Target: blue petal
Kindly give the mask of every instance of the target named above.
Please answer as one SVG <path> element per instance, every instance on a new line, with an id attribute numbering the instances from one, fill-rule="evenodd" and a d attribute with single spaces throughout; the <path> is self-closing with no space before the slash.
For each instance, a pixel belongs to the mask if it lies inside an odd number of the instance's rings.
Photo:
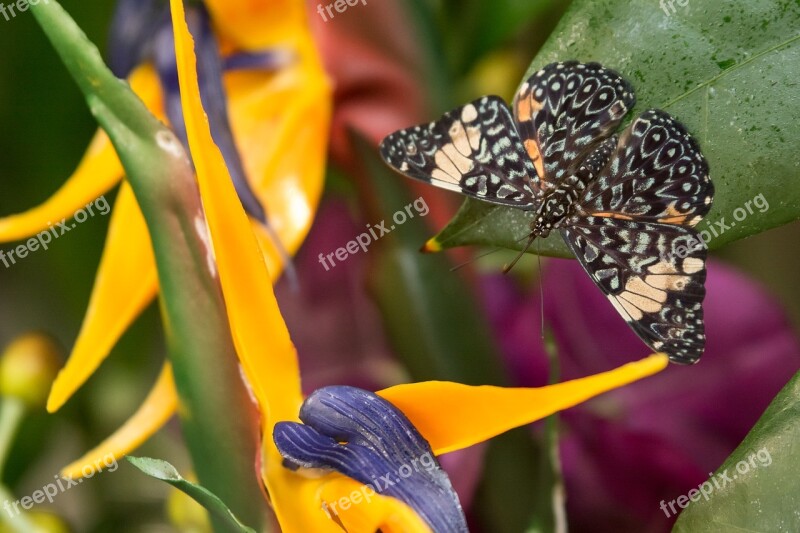
<path id="1" fill-rule="evenodd" d="M 283 49 L 276 49 L 253 52 L 241 52 L 232 54 L 223 59 L 223 67 L 225 71 L 253 70 L 276 71 L 289 65 L 296 60 L 296 56 L 292 51 Z"/>
<path id="2" fill-rule="evenodd" d="M 285 422 L 276 424 L 273 437 L 287 467 L 323 469 L 336 471 L 367 485 L 378 493 L 394 497 L 408 504 L 436 532 L 460 533 L 468 531 L 465 517 L 457 496 L 446 474 L 441 468 L 429 445 L 407 418 L 390 403 L 374 394 L 357 388 L 344 386 L 333 386 L 319 389 L 306 399 L 300 411 L 300 418 L 304 424 Z"/>
<path id="3" fill-rule="evenodd" d="M 138 65 L 142 62 L 149 53 L 152 37 L 162 21 L 167 17 L 168 8 L 162 0 L 119 0 L 116 5 L 110 28 L 108 46 L 109 65 L 112 71 L 117 77 L 124 78 Z"/>

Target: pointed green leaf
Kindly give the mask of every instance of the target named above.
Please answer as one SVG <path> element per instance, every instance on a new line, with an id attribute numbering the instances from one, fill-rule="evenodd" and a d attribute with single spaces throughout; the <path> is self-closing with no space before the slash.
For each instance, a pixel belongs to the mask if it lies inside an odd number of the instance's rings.
<path id="1" fill-rule="evenodd" d="M 800 85 L 800 2 L 789 0 L 707 2 L 693 1 L 684 7 L 671 0 L 576 0 L 534 61 L 527 75 L 551 62 L 572 59 L 599 62 L 622 73 L 635 86 L 638 102 L 632 117 L 651 107 L 667 110 L 687 126 L 700 143 L 709 163 L 716 192 L 712 211 L 697 229 L 710 229 L 710 248 L 800 219 L 800 183 L 796 182 L 800 164 L 797 140 L 800 136 Z M 470 199 L 437 239 L 443 247 L 477 244 L 521 248 L 521 243 L 513 243 L 524 235 L 530 215 L 509 208 L 481 206 Z M 541 245 L 544 255 L 569 255 L 559 236 L 552 236 Z M 761 194 L 764 201 L 753 201 Z"/>
<path id="2" fill-rule="evenodd" d="M 779 393 L 744 440 L 704 486 L 700 496 L 692 495 L 698 501 L 690 503 L 681 514 L 673 531 L 677 533 L 698 533 L 724 531 L 745 531 L 760 532 L 783 531 L 800 531 L 800 446 L 800 373 L 798 373 Z"/>
<path id="3" fill-rule="evenodd" d="M 134 466 L 149 476 L 166 482 L 184 492 L 227 525 L 228 530 L 244 533 L 255 533 L 255 530 L 244 525 L 239 520 L 221 499 L 207 489 L 197 484 L 188 481 L 182 477 L 174 466 L 163 460 L 144 457 L 137 457 L 127 456 L 126 459 Z"/>

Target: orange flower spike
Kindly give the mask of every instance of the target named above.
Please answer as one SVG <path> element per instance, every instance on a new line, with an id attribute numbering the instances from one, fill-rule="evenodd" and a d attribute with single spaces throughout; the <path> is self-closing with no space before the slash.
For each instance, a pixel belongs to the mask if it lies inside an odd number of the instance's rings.
<path id="1" fill-rule="evenodd" d="M 525 425 L 588 400 L 593 397 L 657 373 L 668 367 L 668 356 L 659 353 L 600 374 L 539 388 L 507 388 L 491 386 L 471 386 L 449 382 L 428 382 L 399 385 L 376 393 L 390 402 L 404 413 L 430 444 L 436 455 L 455 451 L 489 439 L 513 428 Z"/>
<path id="2" fill-rule="evenodd" d="M 95 371 L 104 360 L 123 333 L 155 296 L 158 289 L 158 279 L 148 231 L 143 217 L 129 185 L 124 182 L 115 204 L 103 254 L 86 316 L 70 357 L 53 384 L 46 408 L 50 412 L 57 411 Z"/>

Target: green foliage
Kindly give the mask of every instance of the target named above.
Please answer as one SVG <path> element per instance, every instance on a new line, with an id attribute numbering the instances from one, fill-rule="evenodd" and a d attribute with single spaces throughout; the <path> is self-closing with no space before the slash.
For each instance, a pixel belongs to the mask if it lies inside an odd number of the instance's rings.
<path id="1" fill-rule="evenodd" d="M 800 475 L 800 372 L 780 392 L 741 444 L 716 472 L 705 491 L 711 490 L 709 498 L 701 497 L 682 512 L 673 531 L 677 533 L 699 533 L 731 530 L 744 531 L 800 531 L 800 516 L 797 510 L 797 497 Z"/>
<path id="2" fill-rule="evenodd" d="M 710 166 L 716 192 L 712 211 L 697 229 L 730 227 L 710 239 L 711 248 L 800 219 L 800 185 L 797 181 L 800 159 L 796 144 L 800 133 L 800 102 L 797 79 L 800 74 L 800 4 L 794 0 L 761 1 L 737 0 L 711 4 L 692 1 L 685 7 L 666 1 L 664 11 L 657 0 L 576 0 L 531 65 L 526 77 L 550 62 L 570 59 L 597 61 L 622 73 L 634 85 L 639 102 L 629 119 L 650 108 L 664 108 L 684 123 L 699 141 Z M 530 215 L 514 209 L 490 206 L 470 199 L 436 239 L 445 247 L 475 244 L 521 248 Z M 543 255 L 570 256 L 559 235 L 552 235 L 541 243 Z M 770 207 L 762 212 L 751 201 L 761 194 Z M 742 211 L 750 203 L 750 212 L 741 221 Z"/>
<path id="3" fill-rule="evenodd" d="M 205 488 L 199 485 L 186 480 L 178 472 L 173 465 L 165 461 L 151 458 L 126 456 L 126 458 L 131 464 L 150 477 L 161 480 L 181 490 L 204 507 L 224 523 L 229 531 L 244 533 L 255 533 L 255 530 L 244 525 L 233 513 L 220 498 Z"/>

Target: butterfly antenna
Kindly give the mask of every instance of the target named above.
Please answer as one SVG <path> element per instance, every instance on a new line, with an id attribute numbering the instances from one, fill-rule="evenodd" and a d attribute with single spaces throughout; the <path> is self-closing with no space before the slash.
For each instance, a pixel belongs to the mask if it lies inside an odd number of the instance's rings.
<path id="1" fill-rule="evenodd" d="M 450 272 L 456 271 L 482 258 L 502 250 L 505 248 L 497 247 L 493 249 L 482 254 L 472 258 L 462 263 L 451 268 Z M 519 242 L 529 237 L 526 235 L 514 241 Z"/>
<path id="2" fill-rule="evenodd" d="M 531 233 L 528 237 L 528 241 L 526 245 L 519 253 L 511 263 L 503 267 L 503 273 L 506 274 L 509 272 L 528 250 L 530 248 L 536 237 L 536 233 Z"/>
<path id="3" fill-rule="evenodd" d="M 454 272 L 482 258 L 488 256 L 503 249 L 498 247 L 474 257 L 451 268 L 449 272 Z"/>
<path id="4" fill-rule="evenodd" d="M 543 277 L 543 273 L 541 265 L 541 241 L 537 241 L 537 252 L 538 272 L 540 295 L 540 305 L 541 327 L 541 335 L 543 342 L 545 339 L 545 330 L 544 307 Z"/>

